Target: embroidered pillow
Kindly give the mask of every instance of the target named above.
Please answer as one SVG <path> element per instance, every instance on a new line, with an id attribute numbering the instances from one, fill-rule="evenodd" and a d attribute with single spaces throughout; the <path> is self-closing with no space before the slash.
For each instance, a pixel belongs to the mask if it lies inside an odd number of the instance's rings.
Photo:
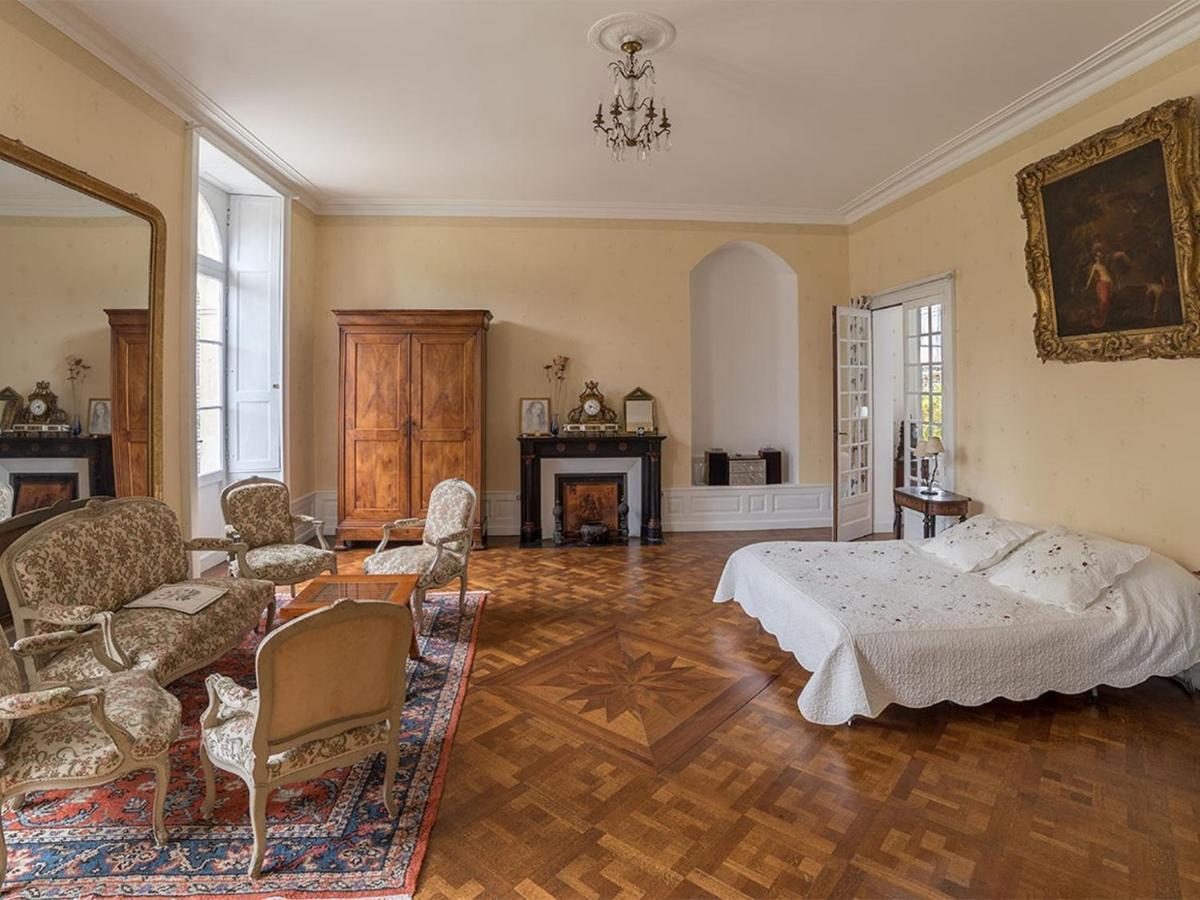
<path id="1" fill-rule="evenodd" d="M 962 572 L 973 572 L 993 565 L 1006 557 L 1010 552 L 1042 530 L 1035 527 L 982 514 L 975 516 L 944 531 L 939 535 L 919 545 L 921 549 L 936 556 L 945 563 Z"/>
<path id="2" fill-rule="evenodd" d="M 1055 605 L 1074 612 L 1082 612 L 1121 576 L 1150 555 L 1150 548 L 1124 543 L 1108 538 L 1071 532 L 1059 527 L 1027 542 L 990 570 L 987 577 L 993 584 L 1011 589 L 1044 603 Z"/>

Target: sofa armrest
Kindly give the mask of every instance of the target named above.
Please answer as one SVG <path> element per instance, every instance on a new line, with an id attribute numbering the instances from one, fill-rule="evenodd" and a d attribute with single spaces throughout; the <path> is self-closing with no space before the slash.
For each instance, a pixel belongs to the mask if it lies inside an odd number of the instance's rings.
<path id="1" fill-rule="evenodd" d="M 30 718 L 35 716 L 60 710 L 75 704 L 78 695 L 76 690 L 68 686 L 57 686 L 49 688 L 0 697 L 0 719 L 10 720 Z"/>
<path id="2" fill-rule="evenodd" d="M 41 603 L 34 609 L 34 619 L 50 625 L 74 628 L 89 625 L 98 626 L 98 632 L 87 632 L 80 636 L 88 639 L 97 658 L 105 667 L 114 672 L 129 670 L 132 666 L 132 662 L 116 640 L 112 613 L 84 605 L 72 606 L 50 603 Z"/>
<path id="3" fill-rule="evenodd" d="M 15 641 L 12 646 L 13 652 L 19 656 L 32 657 L 44 654 L 61 652 L 77 644 L 83 636 L 80 632 L 73 630 L 63 630 L 36 634 Z"/>
<path id="4" fill-rule="evenodd" d="M 249 547 L 245 542 L 235 537 L 228 536 L 223 538 L 214 538 L 206 537 L 192 538 L 184 543 L 185 550 L 190 552 L 209 551 L 225 551 L 230 559 L 236 558 L 238 565 L 238 575 L 244 577 L 251 577 L 246 557 Z M 227 535 L 229 530 L 227 526 Z"/>
<path id="5" fill-rule="evenodd" d="M 208 697 L 208 705 L 201 717 L 201 729 L 211 728 L 219 724 L 221 710 L 230 710 L 240 712 L 257 712 L 257 691 L 244 688 L 237 684 L 231 677 L 215 673 L 208 676 L 205 681 Z"/>
<path id="6" fill-rule="evenodd" d="M 383 525 L 382 530 L 382 537 L 380 542 L 376 548 L 375 553 L 380 553 L 384 551 L 391 539 L 391 531 L 395 528 L 408 528 L 423 527 L 425 523 L 425 519 L 417 518 L 403 518 L 394 520 Z"/>

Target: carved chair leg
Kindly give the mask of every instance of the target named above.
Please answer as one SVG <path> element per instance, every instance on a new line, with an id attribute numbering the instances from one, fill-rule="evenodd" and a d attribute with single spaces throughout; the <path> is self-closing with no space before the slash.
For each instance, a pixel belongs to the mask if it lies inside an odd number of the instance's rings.
<path id="1" fill-rule="evenodd" d="M 398 814 L 398 806 L 395 796 L 395 776 L 398 765 L 398 735 L 393 730 L 389 730 L 388 745 L 385 755 L 386 762 L 382 789 L 385 808 L 391 817 L 395 818 Z"/>
<path id="2" fill-rule="evenodd" d="M 169 788 L 170 776 L 170 767 L 169 756 L 164 753 L 162 757 L 156 761 L 153 767 L 156 780 L 156 784 L 153 813 L 153 832 L 157 846 L 164 846 L 168 840 L 168 834 L 164 822 L 164 812 L 166 795 Z"/>
<path id="3" fill-rule="evenodd" d="M 211 815 L 215 801 L 215 778 L 213 766 L 206 749 L 202 732 L 199 744 L 199 754 L 201 765 L 205 780 L 205 797 L 201 809 L 201 816 L 206 819 Z"/>
<path id="4" fill-rule="evenodd" d="M 266 610 L 264 634 L 269 633 L 272 629 L 274 624 L 278 602 L 277 596 L 273 595 L 271 600 Z"/>
<path id="5" fill-rule="evenodd" d="M 265 813 L 269 791 L 269 785 L 255 785 L 250 788 L 250 810 L 254 840 L 253 853 L 248 872 L 249 877 L 253 879 L 260 877 L 263 858 L 265 853 L 266 833 L 266 817 Z"/>
<path id="6" fill-rule="evenodd" d="M 411 610 L 414 621 L 414 630 L 420 633 L 423 629 L 423 605 L 426 593 L 426 589 L 422 587 L 418 587 L 413 591 L 411 603 Z"/>
<path id="7" fill-rule="evenodd" d="M 338 573 L 338 567 L 337 558 L 335 557 L 333 562 L 331 566 L 331 574 L 336 576 Z"/>
<path id="8" fill-rule="evenodd" d="M 0 818 L 0 888 L 4 888 L 7 874 L 7 850 L 3 832 L 3 827 L 2 818 Z"/>
<path id="9" fill-rule="evenodd" d="M 460 577 L 460 587 L 458 605 L 460 615 L 464 609 L 467 590 L 468 577 L 466 568 L 464 569 Z"/>

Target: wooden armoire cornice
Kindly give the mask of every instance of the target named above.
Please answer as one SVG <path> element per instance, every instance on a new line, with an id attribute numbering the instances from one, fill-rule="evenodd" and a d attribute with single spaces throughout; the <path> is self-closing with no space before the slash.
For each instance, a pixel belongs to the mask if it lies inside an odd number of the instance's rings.
<path id="1" fill-rule="evenodd" d="M 477 547 L 485 543 L 487 525 L 484 510 L 484 450 L 486 335 L 492 316 L 488 310 L 334 310 L 339 330 L 338 459 L 338 542 L 380 539 L 383 523 L 404 518 L 424 518 L 431 490 L 438 482 L 452 477 L 464 478 L 475 488 L 478 500 L 472 534 Z M 420 540 L 420 526 L 391 531 L 397 540 Z"/>

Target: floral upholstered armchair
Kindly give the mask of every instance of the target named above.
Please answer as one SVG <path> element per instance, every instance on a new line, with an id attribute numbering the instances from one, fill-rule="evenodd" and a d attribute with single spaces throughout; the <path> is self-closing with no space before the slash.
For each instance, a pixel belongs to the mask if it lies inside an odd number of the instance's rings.
<path id="1" fill-rule="evenodd" d="M 464 604 L 467 587 L 472 525 L 477 499 L 475 490 L 467 481 L 451 478 L 436 485 L 431 494 L 426 519 L 400 519 L 384 525 L 382 538 L 374 553 L 363 562 L 366 574 L 416 574 L 420 576 L 412 599 L 413 613 L 417 629 L 421 629 L 423 600 L 428 589 L 443 586 L 457 578 L 460 582 L 459 609 Z M 388 549 L 392 528 L 424 527 L 421 544 Z"/>
<path id="2" fill-rule="evenodd" d="M 154 838 L 160 846 L 168 839 L 163 819 L 165 794 L 169 786 L 169 748 L 180 732 L 181 703 L 143 671 L 124 672 L 71 683 L 43 683 L 37 690 L 22 693 L 15 655 L 25 658 L 72 648 L 102 650 L 103 636 L 97 627 L 87 631 L 63 630 L 19 639 L 12 647 L 0 640 L 0 803 L 11 798 L 19 808 L 27 791 L 64 789 L 102 784 L 138 770 L 151 769 L 157 778 L 152 823 Z M 7 869 L 7 853 L 0 829 L 0 886 Z"/>
<path id="3" fill-rule="evenodd" d="M 112 500 L 92 499 L 82 508 L 59 514 L 29 529 L 0 554 L 0 578 L 11 608 L 17 638 L 26 638 L 50 632 L 94 628 L 98 635 L 83 643 L 46 646 L 34 656 L 24 655 L 21 660 L 30 686 L 47 681 L 77 681 L 128 669 L 142 670 L 163 685 L 222 656 L 252 631 L 275 596 L 271 583 L 242 578 L 189 578 L 188 552 L 210 550 L 242 553 L 246 548 L 227 538 L 200 538 L 184 542 L 176 513 L 162 501 L 139 496 Z M 192 615 L 172 609 L 131 607 L 127 605 L 163 586 L 205 585 L 225 592 L 209 605 Z"/>
<path id="4" fill-rule="evenodd" d="M 294 597 L 296 583 L 310 580 L 323 572 L 337 573 L 337 555 L 328 547 L 323 531 L 323 521 L 308 516 L 292 514 L 289 489 L 282 481 L 253 476 L 226 486 L 221 495 L 221 504 L 226 524 L 226 537 L 246 545 L 247 549 L 242 554 L 231 554 L 230 569 L 232 575 L 267 580 L 278 586 L 289 586 Z M 295 527 L 302 524 L 315 527 L 319 548 L 295 542 Z M 266 625 L 268 632 L 273 625 L 275 606 L 273 602 L 268 609 Z"/>
<path id="5" fill-rule="evenodd" d="M 393 782 L 397 770 L 402 709 L 406 691 L 406 655 L 412 636 L 412 616 L 407 607 L 387 602 L 345 600 L 309 613 L 266 636 L 256 652 L 256 689 L 246 689 L 227 676 L 215 674 L 207 676 L 209 704 L 201 720 L 200 757 L 207 785 L 201 815 L 210 816 L 215 802 L 214 765 L 241 778 L 248 787 L 254 846 L 248 873 L 252 879 L 259 876 L 265 849 L 267 796 L 279 785 L 312 779 L 331 769 L 347 766 L 369 755 L 384 753 L 383 803 L 392 818 L 398 814 Z"/>
<path id="6" fill-rule="evenodd" d="M 0 522 L 11 517 L 13 513 L 14 493 L 13 489 L 10 484 L 4 481 L 0 481 Z"/>

